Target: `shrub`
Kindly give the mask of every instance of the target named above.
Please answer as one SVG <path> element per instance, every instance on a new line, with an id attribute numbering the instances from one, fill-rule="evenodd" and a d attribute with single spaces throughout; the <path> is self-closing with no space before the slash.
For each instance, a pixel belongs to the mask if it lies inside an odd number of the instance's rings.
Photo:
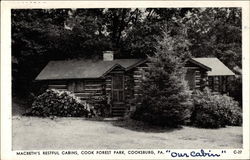
<path id="1" fill-rule="evenodd" d="M 203 92 L 199 91 L 196 91 L 193 95 L 194 105 L 194 109 L 192 113 L 191 120 L 192 124 L 199 127 L 208 128 L 214 128 L 225 127 L 225 125 L 241 125 L 242 123 L 242 113 L 237 101 L 233 100 L 234 99 L 226 95 L 217 94 L 211 93 L 209 89 L 205 88 Z"/>
<path id="2" fill-rule="evenodd" d="M 96 112 L 96 115 L 102 117 L 109 117 L 110 115 L 110 106 L 107 102 L 107 100 L 106 96 L 99 96 L 97 99 L 92 96 L 89 96 L 87 102 L 87 103 L 92 105 L 94 108 Z"/>
<path id="3" fill-rule="evenodd" d="M 26 115 L 36 116 L 47 117 L 51 116 L 70 117 L 78 117 L 82 116 L 87 117 L 91 117 L 95 115 L 95 112 L 92 106 L 83 101 L 80 100 L 71 93 L 67 91 L 60 91 L 53 89 L 48 89 L 42 94 L 38 96 L 32 104 L 32 108 L 28 111 L 27 110 Z"/>
<path id="4" fill-rule="evenodd" d="M 187 116 L 188 112 L 188 106 L 184 104 L 187 100 L 188 96 L 184 79 L 185 74 L 184 67 L 184 56 L 182 51 L 179 52 L 176 48 L 176 43 L 178 43 L 178 39 L 175 39 L 169 36 L 165 32 L 163 40 L 159 41 L 159 46 L 155 47 L 157 51 L 153 57 L 149 57 L 150 62 L 149 65 L 149 69 L 145 73 L 145 75 L 142 79 L 142 83 L 140 83 L 139 91 L 140 95 L 136 98 L 135 102 L 136 108 L 135 112 L 132 114 L 132 118 L 138 120 L 142 121 L 156 125 L 167 126 L 175 127 L 183 122 Z"/>

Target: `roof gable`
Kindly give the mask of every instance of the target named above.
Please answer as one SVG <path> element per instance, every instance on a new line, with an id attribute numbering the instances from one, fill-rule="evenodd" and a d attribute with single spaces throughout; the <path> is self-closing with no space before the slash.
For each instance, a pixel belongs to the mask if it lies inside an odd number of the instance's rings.
<path id="1" fill-rule="evenodd" d="M 112 71 L 117 68 L 120 69 L 125 70 L 125 68 L 119 64 L 116 64 L 114 65 L 107 71 L 101 76 L 103 77 L 105 76 Z"/>
<path id="2" fill-rule="evenodd" d="M 194 64 L 195 64 L 195 65 L 200 67 L 208 71 L 211 71 L 211 68 L 203 64 L 198 61 L 197 61 L 193 58 L 192 58 L 187 61 Z"/>

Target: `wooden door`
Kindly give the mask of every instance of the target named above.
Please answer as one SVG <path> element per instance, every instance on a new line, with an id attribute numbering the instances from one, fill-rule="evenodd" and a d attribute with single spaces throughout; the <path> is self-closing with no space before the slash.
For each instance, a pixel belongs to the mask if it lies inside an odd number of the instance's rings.
<path id="1" fill-rule="evenodd" d="M 124 101 L 124 75 L 122 74 L 115 74 L 114 76 L 113 74 L 112 81 L 112 97 L 113 103 L 123 103 Z"/>

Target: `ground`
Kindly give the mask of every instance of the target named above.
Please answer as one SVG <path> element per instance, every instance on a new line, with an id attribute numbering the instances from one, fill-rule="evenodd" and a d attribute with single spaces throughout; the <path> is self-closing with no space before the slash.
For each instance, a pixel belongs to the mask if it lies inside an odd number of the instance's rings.
<path id="1" fill-rule="evenodd" d="M 215 129 L 203 129 L 185 126 L 176 129 L 162 128 L 157 128 L 143 125 L 137 122 L 131 120 L 125 121 L 120 120 L 116 121 L 107 121 L 89 120 L 81 118 L 58 118 L 52 119 L 48 118 L 28 117 L 18 115 L 14 115 L 12 119 L 13 127 L 13 150 L 58 149 L 126 149 L 131 148 L 142 149 L 151 148 L 153 149 L 160 148 L 164 149 L 169 148 L 176 148 L 180 149 L 189 148 L 203 149 L 208 148 L 242 148 L 242 127 L 235 127 L 229 126 L 225 128 Z"/>

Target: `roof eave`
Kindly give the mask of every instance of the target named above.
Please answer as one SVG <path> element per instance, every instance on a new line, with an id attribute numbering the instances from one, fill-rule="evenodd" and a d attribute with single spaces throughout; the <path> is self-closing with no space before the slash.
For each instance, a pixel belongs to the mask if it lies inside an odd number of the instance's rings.
<path id="1" fill-rule="evenodd" d="M 145 60 L 142 60 L 138 62 L 133 65 L 129 66 L 131 67 L 126 68 L 126 71 L 128 71 L 144 63 L 148 61 L 148 59 L 143 59 Z"/>
<path id="2" fill-rule="evenodd" d="M 217 76 L 235 76 L 235 74 L 219 74 L 221 75 L 216 74 L 208 75 L 210 74 L 207 75 L 212 77 L 213 75 L 214 77 Z"/>
<path id="3" fill-rule="evenodd" d="M 191 58 L 188 60 L 195 64 L 208 71 L 209 71 L 213 70 L 209 67 Z"/>

